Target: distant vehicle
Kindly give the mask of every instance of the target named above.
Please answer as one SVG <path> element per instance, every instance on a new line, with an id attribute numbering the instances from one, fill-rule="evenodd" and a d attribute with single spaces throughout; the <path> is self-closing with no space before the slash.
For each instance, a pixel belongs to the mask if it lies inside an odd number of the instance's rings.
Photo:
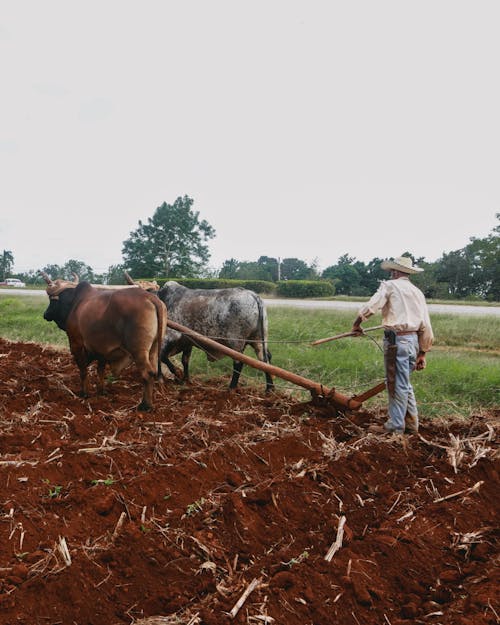
<path id="1" fill-rule="evenodd" d="M 0 286 L 7 286 L 11 287 L 22 288 L 26 287 L 26 284 L 20 280 L 16 278 L 8 278 L 1 282 L 0 281 Z"/>

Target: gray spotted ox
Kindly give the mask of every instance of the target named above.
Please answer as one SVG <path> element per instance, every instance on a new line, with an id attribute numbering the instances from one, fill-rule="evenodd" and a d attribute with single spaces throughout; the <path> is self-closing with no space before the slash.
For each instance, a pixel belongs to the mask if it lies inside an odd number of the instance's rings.
<path id="1" fill-rule="evenodd" d="M 243 352 L 248 344 L 254 349 L 258 359 L 264 362 L 271 362 L 271 356 L 267 346 L 268 326 L 266 310 L 260 297 L 250 290 L 239 288 L 213 289 L 189 289 L 174 281 L 167 281 L 157 293 L 158 297 L 165 303 L 170 319 L 239 352 Z M 208 359 L 212 361 L 224 357 L 221 353 L 203 347 L 178 331 L 168 328 L 163 344 L 161 358 L 173 374 L 184 381 L 189 381 L 189 361 L 194 344 L 206 352 Z M 234 359 L 230 388 L 235 388 L 238 383 L 243 364 Z M 182 353 L 183 372 L 181 375 L 169 358 L 174 355 Z M 266 372 L 266 391 L 271 390 L 274 386 L 271 375 Z"/>
<path id="2" fill-rule="evenodd" d="M 160 361 L 162 342 L 165 333 L 167 316 L 164 304 L 153 294 L 138 288 L 109 289 L 93 287 L 89 282 L 79 282 L 76 274 L 74 282 L 59 280 L 53 281 L 47 274 L 42 272 L 47 285 L 49 304 L 44 314 L 45 320 L 54 322 L 67 333 L 71 352 L 80 371 L 81 395 L 85 397 L 89 394 L 87 368 L 91 362 L 97 361 L 98 380 L 97 387 L 99 393 L 104 392 L 104 374 L 106 363 L 110 364 L 113 375 L 117 376 L 125 367 L 134 362 L 143 381 L 143 398 L 137 409 L 150 410 L 153 406 L 153 383 L 161 372 Z"/>

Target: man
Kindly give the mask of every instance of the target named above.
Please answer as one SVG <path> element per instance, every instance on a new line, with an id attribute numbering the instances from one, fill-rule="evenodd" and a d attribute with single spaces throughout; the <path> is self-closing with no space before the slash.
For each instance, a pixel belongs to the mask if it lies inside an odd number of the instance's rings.
<path id="1" fill-rule="evenodd" d="M 357 334 L 363 334 L 361 323 L 380 310 L 384 327 L 384 357 L 386 376 L 386 383 L 389 397 L 388 408 L 389 417 L 383 427 L 383 431 L 397 433 L 416 433 L 418 429 L 418 412 L 414 392 L 410 380 L 410 374 L 414 369 L 421 370 L 426 367 L 426 353 L 431 348 L 434 338 L 424 294 L 409 279 L 410 275 L 419 273 L 424 270 L 414 265 L 410 257 L 402 256 L 390 261 L 381 262 L 382 269 L 391 271 L 390 281 L 382 281 L 377 291 L 359 311 L 351 330 Z"/>

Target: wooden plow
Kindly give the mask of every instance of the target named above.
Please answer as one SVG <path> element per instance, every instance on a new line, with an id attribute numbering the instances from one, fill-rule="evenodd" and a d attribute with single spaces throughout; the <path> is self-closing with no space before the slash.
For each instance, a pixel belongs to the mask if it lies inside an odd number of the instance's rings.
<path id="1" fill-rule="evenodd" d="M 194 342 L 213 349 L 238 361 L 282 379 L 309 390 L 314 399 L 321 398 L 331 403 L 340 410 L 345 409 L 355 410 L 360 408 L 363 402 L 381 392 L 387 387 L 384 381 L 360 394 L 349 397 L 340 393 L 334 388 L 328 388 L 323 385 L 268 363 L 263 362 L 227 347 L 187 327 L 168 319 L 167 326 L 190 337 Z"/>

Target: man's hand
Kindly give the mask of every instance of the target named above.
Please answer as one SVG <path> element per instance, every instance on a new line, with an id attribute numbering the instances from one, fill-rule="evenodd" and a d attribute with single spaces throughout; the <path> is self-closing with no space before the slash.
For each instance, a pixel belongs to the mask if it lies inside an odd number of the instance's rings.
<path id="1" fill-rule="evenodd" d="M 415 369 L 419 371 L 420 370 L 422 370 L 426 368 L 426 357 L 425 353 L 421 352 L 420 352 L 417 357 L 415 365 Z"/>
<path id="2" fill-rule="evenodd" d="M 362 329 L 361 324 L 362 321 L 360 317 L 357 317 L 353 324 L 351 331 L 354 334 L 359 335 L 364 334 L 364 330 Z"/>

